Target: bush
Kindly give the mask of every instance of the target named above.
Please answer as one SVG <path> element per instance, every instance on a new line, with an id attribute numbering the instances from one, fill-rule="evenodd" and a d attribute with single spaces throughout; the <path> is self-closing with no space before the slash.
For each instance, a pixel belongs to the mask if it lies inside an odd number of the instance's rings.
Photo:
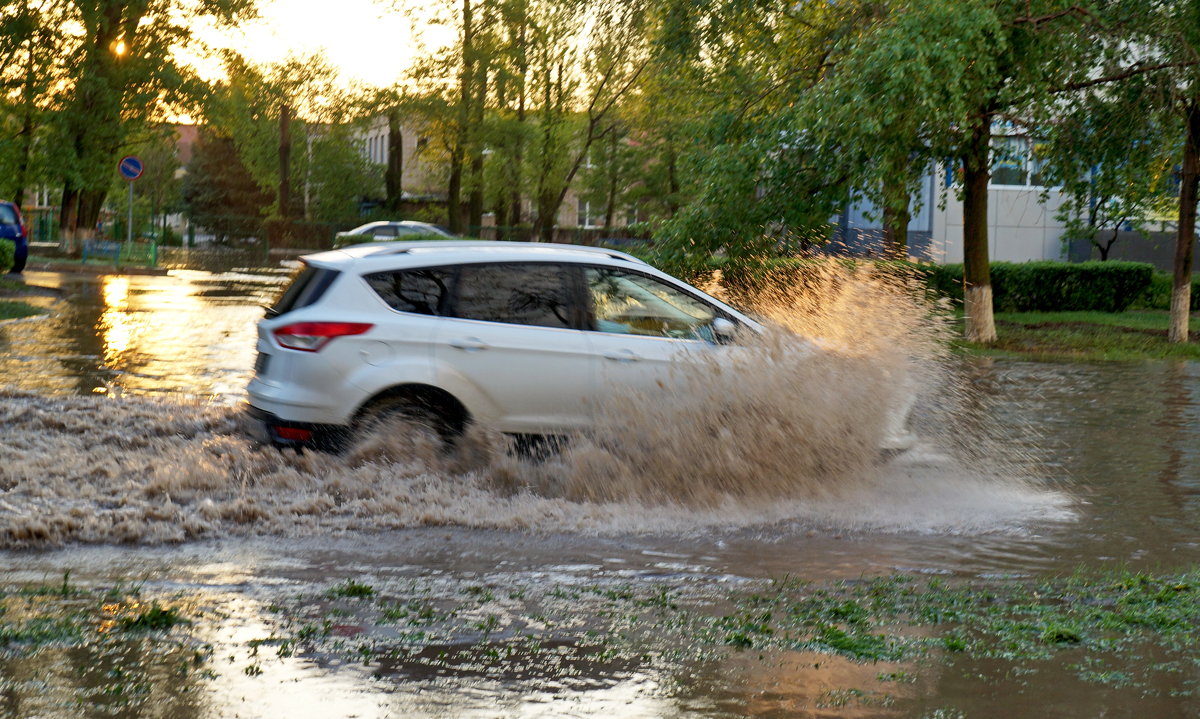
<path id="1" fill-rule="evenodd" d="M 1169 310 L 1173 286 L 1173 275 L 1165 272 L 1155 272 L 1152 277 L 1150 285 L 1143 296 L 1135 303 L 1135 307 L 1145 309 Z M 1192 289 L 1189 308 L 1193 311 L 1200 311 L 1200 273 L 1192 276 Z"/>
<path id="2" fill-rule="evenodd" d="M 1068 263 L 1049 261 L 1036 261 L 1025 263 L 992 262 L 991 273 L 994 306 L 997 311 L 1085 311 L 1122 312 L 1143 296 L 1151 286 L 1154 270 L 1150 264 L 1127 262 L 1098 262 Z M 936 266 L 925 266 L 927 283 L 933 290 L 962 302 L 962 264 Z"/>
<path id="3" fill-rule="evenodd" d="M 15 244 L 12 240 L 0 240 L 0 274 L 7 273 L 13 266 L 15 259 Z"/>

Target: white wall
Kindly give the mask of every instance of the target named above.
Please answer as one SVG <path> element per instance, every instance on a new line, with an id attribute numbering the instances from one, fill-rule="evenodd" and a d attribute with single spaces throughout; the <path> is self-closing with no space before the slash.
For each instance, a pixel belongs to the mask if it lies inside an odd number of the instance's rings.
<path id="1" fill-rule="evenodd" d="M 988 194 L 988 215 L 987 222 L 990 260 L 1020 262 L 1045 259 L 1058 260 L 1066 259 L 1066 249 L 1061 240 L 1065 226 L 1054 217 L 1062 202 L 1061 195 L 1052 190 L 1043 204 L 1041 197 L 1042 188 L 998 186 L 990 188 Z M 945 209 L 934 208 L 932 246 L 935 261 L 942 263 L 955 263 L 963 261 L 963 234 L 962 203 L 951 190 L 946 198 Z"/>

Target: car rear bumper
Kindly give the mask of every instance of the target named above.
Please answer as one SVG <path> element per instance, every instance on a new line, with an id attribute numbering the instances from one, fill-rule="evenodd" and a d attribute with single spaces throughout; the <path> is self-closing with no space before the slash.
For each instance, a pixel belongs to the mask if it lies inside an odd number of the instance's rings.
<path id="1" fill-rule="evenodd" d="M 247 432 L 255 441 L 280 447 L 309 448 L 331 450 L 340 448 L 348 435 L 347 428 L 341 426 L 283 420 L 273 413 L 250 404 L 246 404 L 245 409 Z"/>

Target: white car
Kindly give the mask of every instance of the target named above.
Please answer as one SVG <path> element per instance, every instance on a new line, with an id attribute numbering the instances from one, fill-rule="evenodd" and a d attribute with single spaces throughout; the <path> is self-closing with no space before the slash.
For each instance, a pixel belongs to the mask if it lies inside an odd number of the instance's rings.
<path id="1" fill-rule="evenodd" d="M 414 221 L 374 221 L 335 235 L 334 248 L 355 244 L 371 242 L 405 241 L 455 239 L 454 235 L 440 227 L 429 223 Z"/>
<path id="2" fill-rule="evenodd" d="M 619 389 L 653 389 L 683 352 L 723 350 L 740 328 L 763 329 L 751 317 L 623 252 L 582 246 L 476 241 L 376 243 L 305 256 L 300 270 L 260 323 L 255 375 L 248 387 L 250 411 L 260 438 L 278 445 L 336 447 L 370 417 L 392 411 L 419 415 L 449 437 L 459 434 L 470 421 L 513 434 L 566 434 L 591 427 L 597 398 Z"/>

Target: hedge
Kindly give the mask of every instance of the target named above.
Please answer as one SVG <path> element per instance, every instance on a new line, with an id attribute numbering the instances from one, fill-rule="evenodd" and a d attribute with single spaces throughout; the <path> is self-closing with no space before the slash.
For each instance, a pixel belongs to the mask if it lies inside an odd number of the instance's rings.
<path id="1" fill-rule="evenodd" d="M 990 264 L 994 307 L 998 311 L 1086 311 L 1121 312 L 1145 296 L 1151 285 L 1154 274 L 1154 266 L 1143 263 L 1106 261 L 1102 262 L 1067 263 L 1051 261 L 1037 261 L 1025 263 L 998 262 Z M 963 298 L 961 264 L 919 266 L 918 271 L 924 273 L 931 289 L 959 301 Z"/>
<path id="2" fill-rule="evenodd" d="M 1146 293 L 1134 306 L 1138 308 L 1164 310 L 1169 310 L 1171 297 L 1173 289 L 1173 275 L 1165 272 L 1155 272 Z M 1192 276 L 1192 290 L 1190 300 L 1190 311 L 1200 311 L 1200 273 Z"/>
<path id="3" fill-rule="evenodd" d="M 0 240 L 0 274 L 7 273 L 13 266 L 15 259 L 15 244 L 12 240 Z"/>
<path id="4" fill-rule="evenodd" d="M 1140 304 L 1161 284 L 1161 278 L 1156 278 L 1153 266 L 1143 263 L 1109 261 L 1076 263 L 1049 261 L 1036 261 L 1024 263 L 995 262 L 990 265 L 995 311 L 1087 311 L 1122 312 L 1136 302 Z M 774 258 L 758 266 L 734 269 L 722 266 L 724 283 L 735 291 L 755 286 L 764 281 L 780 280 L 803 286 L 813 268 L 831 261 L 853 264 L 862 260 L 823 258 Z M 962 303 L 962 264 L 938 265 L 891 261 L 872 261 L 877 269 L 916 273 L 932 291 Z M 1168 275 L 1166 296 L 1169 303 L 1170 279 Z M 1196 305 L 1197 292 L 1193 292 L 1193 309 Z M 720 267 L 719 261 L 709 267 Z"/>

